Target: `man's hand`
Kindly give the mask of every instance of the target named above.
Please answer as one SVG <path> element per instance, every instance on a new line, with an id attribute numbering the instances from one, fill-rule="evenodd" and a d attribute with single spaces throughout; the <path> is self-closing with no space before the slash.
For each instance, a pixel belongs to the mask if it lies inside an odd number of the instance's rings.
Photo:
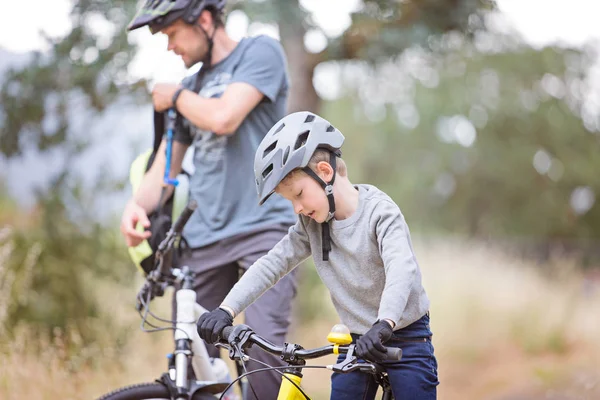
<path id="1" fill-rule="evenodd" d="M 213 344 L 219 341 L 222 332 L 225 327 L 232 326 L 233 322 L 233 317 L 229 312 L 221 308 L 217 308 L 212 311 L 202 314 L 197 323 L 197 327 L 200 337 L 210 344 Z"/>
<path id="2" fill-rule="evenodd" d="M 154 109 L 159 112 L 165 111 L 173 107 L 172 98 L 176 91 L 180 86 L 175 84 L 167 83 L 157 83 L 154 87 L 152 91 L 152 96 Z"/>
<path id="3" fill-rule="evenodd" d="M 393 330 L 390 324 L 385 320 L 377 322 L 362 336 L 357 340 L 356 345 L 357 354 L 366 360 L 377 362 L 383 361 L 386 357 L 387 350 L 383 343 L 387 342 L 393 334 Z"/>
<path id="4" fill-rule="evenodd" d="M 144 228 L 150 227 L 150 222 L 145 210 L 132 199 L 127 204 L 123 213 L 120 228 L 121 232 L 125 238 L 127 246 L 131 247 L 135 247 L 144 240 L 148 239 L 152 234 L 148 231 L 141 232 L 136 230 L 137 223 L 140 222 Z"/>

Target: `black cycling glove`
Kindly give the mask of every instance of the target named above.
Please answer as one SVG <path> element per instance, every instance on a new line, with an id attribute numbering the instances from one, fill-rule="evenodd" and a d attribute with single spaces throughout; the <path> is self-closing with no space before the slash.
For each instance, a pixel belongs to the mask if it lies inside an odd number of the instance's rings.
<path id="1" fill-rule="evenodd" d="M 369 330 L 356 341 L 356 347 L 357 355 L 368 361 L 377 362 L 385 360 L 387 351 L 384 343 L 390 339 L 393 333 L 393 330 L 389 323 L 385 321 L 377 321 Z"/>
<path id="2" fill-rule="evenodd" d="M 231 314 L 222 308 L 217 308 L 212 311 L 208 312 L 201 315 L 197 323 L 198 332 L 201 338 L 207 342 L 213 344 L 219 341 L 222 332 L 225 327 L 232 326 L 233 322 L 233 318 Z"/>

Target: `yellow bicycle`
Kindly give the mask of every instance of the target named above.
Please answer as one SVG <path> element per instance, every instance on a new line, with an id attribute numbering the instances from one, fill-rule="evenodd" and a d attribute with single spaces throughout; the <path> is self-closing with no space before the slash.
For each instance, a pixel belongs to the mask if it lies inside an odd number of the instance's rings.
<path id="1" fill-rule="evenodd" d="M 373 375 L 383 391 L 382 400 L 394 400 L 387 374 L 383 368 L 377 364 L 359 361 L 355 353 L 355 345 L 351 344 L 352 340 L 348 328 L 341 324 L 335 325 L 327 338 L 331 344 L 323 347 L 312 349 L 305 349 L 298 344 L 286 343 L 282 346 L 277 346 L 257 334 L 249 326 L 240 324 L 224 329 L 222 335 L 224 339 L 220 345 L 227 348 L 231 359 L 244 363 L 250 359 L 244 351 L 249 346 L 256 345 L 260 348 L 281 358 L 288 366 L 276 367 L 268 366 L 243 373 L 228 386 L 233 385 L 239 380 L 248 375 L 270 370 L 279 370 L 282 376 L 282 380 L 277 400 L 301 400 L 310 399 L 301 386 L 302 376 L 302 370 L 306 368 L 325 368 L 338 373 L 348 373 L 354 371 L 359 371 Z M 331 354 L 346 354 L 345 360 L 332 365 L 306 365 L 306 360 L 322 357 Z M 387 353 L 387 360 L 400 360 L 402 356 L 402 349 L 389 347 Z"/>

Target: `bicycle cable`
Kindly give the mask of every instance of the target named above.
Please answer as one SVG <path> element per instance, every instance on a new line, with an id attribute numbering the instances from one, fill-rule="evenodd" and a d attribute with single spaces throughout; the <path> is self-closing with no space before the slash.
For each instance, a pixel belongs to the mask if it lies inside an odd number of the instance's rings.
<path id="1" fill-rule="evenodd" d="M 270 366 L 267 368 L 262 368 L 246 372 L 235 379 L 225 388 L 220 397 L 219 400 L 223 400 L 223 397 L 225 394 L 233 385 L 246 376 L 261 372 L 264 372 L 272 370 L 275 371 L 290 382 L 294 386 L 298 389 L 307 400 L 311 400 L 311 398 L 305 393 L 303 389 L 292 380 L 279 370 L 284 370 L 289 368 L 312 369 L 328 369 L 327 366 L 321 365 L 306 365 L 302 366 L 286 366 L 274 367 Z M 265 363 L 252 358 L 248 358 L 251 360 L 263 365 L 269 365 Z"/>
<path id="2" fill-rule="evenodd" d="M 248 371 L 246 367 L 246 364 L 243 358 L 240 358 L 240 360 L 244 373 L 243 375 L 248 373 Z M 248 383 L 248 384 L 253 393 L 255 398 L 258 399 L 258 396 L 249 380 Z M 238 343 L 236 343 L 235 346 L 234 346 L 239 353 L 243 355 L 242 350 Z M 248 358 L 250 360 L 254 360 L 249 357 Z"/>
<path id="3" fill-rule="evenodd" d="M 305 398 L 310 400 L 310 399 L 302 389 L 296 383 L 283 373 L 277 370 L 272 370 L 277 373 L 294 385 L 304 396 Z M 248 356 L 247 355 L 248 359 L 249 360 L 253 361 L 261 365 L 263 365 L 267 367 L 271 367 L 270 365 L 257 359 L 252 358 Z M 244 361 L 242 359 L 242 364 L 244 368 L 245 372 L 248 372 L 245 367 Z M 237 344 L 236 346 L 241 353 L 241 350 Z M 258 398 L 254 392 L 254 389 L 253 392 L 254 393 L 256 398 Z M 249 380 L 248 383 L 250 384 Z M 252 388 L 251 384 L 250 387 Z"/>
<path id="4" fill-rule="evenodd" d="M 148 321 L 148 315 L 161 322 L 169 323 L 173 324 L 174 321 L 161 318 L 155 315 L 150 309 L 150 295 L 149 293 L 147 301 L 144 301 L 143 296 L 140 301 L 144 309 L 143 316 L 141 310 L 137 311 L 142 319 L 140 326 L 141 330 L 146 333 L 150 333 L 170 330 L 183 332 L 188 340 L 192 340 L 186 331 L 173 325 L 165 327 L 161 327 L 153 324 Z M 154 329 L 146 329 L 145 326 L 147 325 Z"/>

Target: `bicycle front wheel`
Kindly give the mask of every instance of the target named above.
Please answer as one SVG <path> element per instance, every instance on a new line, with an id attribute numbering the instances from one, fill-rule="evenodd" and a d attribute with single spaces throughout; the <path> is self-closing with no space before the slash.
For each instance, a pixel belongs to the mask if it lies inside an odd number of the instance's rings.
<path id="1" fill-rule="evenodd" d="M 121 388 L 113 391 L 100 397 L 98 400 L 146 400 L 155 399 L 157 400 L 162 399 L 169 400 L 170 398 L 168 390 L 165 386 L 159 383 L 142 383 Z M 212 395 L 204 393 L 200 393 L 196 392 L 191 400 L 214 400 L 217 398 Z"/>

